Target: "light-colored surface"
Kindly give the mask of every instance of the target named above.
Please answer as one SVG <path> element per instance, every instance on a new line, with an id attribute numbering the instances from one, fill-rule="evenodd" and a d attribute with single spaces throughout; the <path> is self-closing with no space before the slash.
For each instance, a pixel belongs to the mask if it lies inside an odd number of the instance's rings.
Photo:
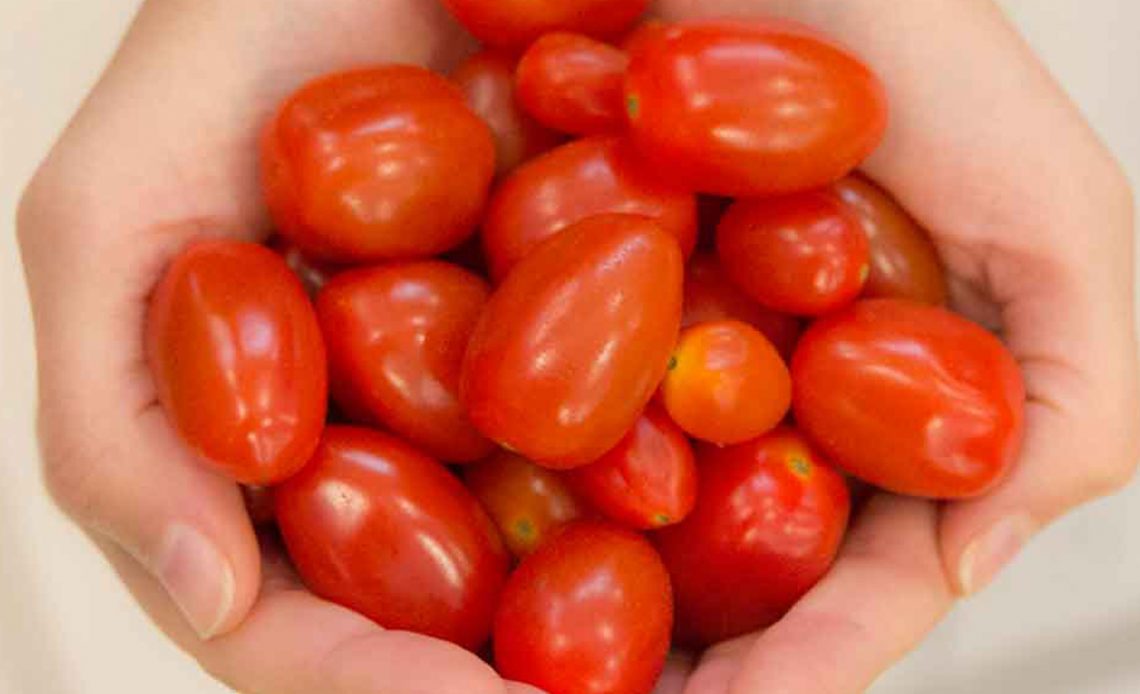
<path id="1" fill-rule="evenodd" d="M 138 1 L 0 0 L 0 337 L 0 617 L 0 692 L 16 694 L 207 694 L 224 691 L 163 640 L 134 605 L 96 551 L 56 512 L 41 489 L 33 435 L 34 379 L 30 321 L 11 227 L 18 191 L 114 49 Z M 1047 531 L 987 593 L 960 606 L 920 649 L 880 681 L 874 694 L 1133 694 L 1140 691 L 1140 484 L 1122 494 L 1083 509 Z M 1133 181 L 1140 181 L 1140 4 L 1130 0 L 1005 0 L 1012 16 L 1124 163 Z M 979 118 L 1001 117 L 980 111 Z"/>

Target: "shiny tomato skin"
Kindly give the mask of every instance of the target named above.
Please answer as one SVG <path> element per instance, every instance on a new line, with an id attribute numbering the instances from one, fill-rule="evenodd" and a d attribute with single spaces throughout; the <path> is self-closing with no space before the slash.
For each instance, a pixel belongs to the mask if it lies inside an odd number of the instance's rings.
<path id="1" fill-rule="evenodd" d="M 516 74 L 517 96 L 522 107 L 537 120 L 553 130 L 579 135 L 597 134 L 616 131 L 624 126 L 623 82 L 628 59 L 625 52 L 608 44 L 580 34 L 558 32 L 545 35 L 534 42 L 520 58 Z"/>
<path id="2" fill-rule="evenodd" d="M 497 526 L 509 549 L 515 557 L 521 558 L 531 553 L 545 542 L 558 528 L 584 515 L 584 508 L 560 474 L 537 465 L 522 457 L 504 450 L 499 450 L 486 459 L 464 468 L 463 475 L 467 486 L 481 503 Z"/>
<path id="3" fill-rule="evenodd" d="M 607 38 L 617 36 L 634 24 L 647 8 L 649 0 L 443 0 L 443 4 L 466 29 L 483 43 L 504 48 L 522 49 L 544 34 L 556 31 L 571 31 L 599 38 Z"/>
<path id="4" fill-rule="evenodd" d="M 275 489 L 276 517 L 288 552 L 305 584 L 317 595 L 359 612 L 386 628 L 408 630 L 446 639 L 473 651 L 487 640 L 499 594 L 507 574 L 508 558 L 497 532 L 476 500 L 443 465 L 393 436 L 364 428 L 329 425 L 314 456 L 302 472 Z"/>
<path id="5" fill-rule="evenodd" d="M 597 136 L 579 140 L 554 149 L 524 164 L 502 182 L 491 196 L 482 230 L 484 248 L 493 280 L 500 282 L 515 264 L 543 241 L 569 225 L 594 215 L 606 213 L 638 214 L 653 218 L 664 230 L 677 238 L 687 258 L 696 245 L 697 225 L 695 195 L 662 184 L 641 165 L 627 143 L 614 136 Z"/>
<path id="6" fill-rule="evenodd" d="M 803 335 L 793 359 L 793 405 L 797 423 L 833 462 L 853 475 L 889 491 L 921 497 L 949 499 L 977 496 L 997 485 L 1016 460 L 1023 434 L 1025 393 L 1021 372 L 1015 359 L 996 337 L 977 325 L 946 310 L 906 300 L 876 299 L 859 301 L 846 310 L 817 322 Z"/>
<path id="7" fill-rule="evenodd" d="M 507 583 L 495 620 L 493 641 L 496 667 L 504 677 L 534 685 L 551 694 L 650 694 L 661 671 L 669 646 L 672 617 L 672 600 L 668 574 L 654 549 L 641 535 L 604 523 L 581 521 L 568 526 L 522 562 Z"/>
<path id="8" fill-rule="evenodd" d="M 492 440 L 548 468 L 568 469 L 592 462 L 620 441 L 645 407 L 665 372 L 679 328 L 683 274 L 682 256 L 675 240 L 647 218 L 628 215 L 599 215 L 579 222 L 547 241 L 521 262 L 492 296 L 470 340 L 462 371 L 461 396 L 473 423 Z"/>
<path id="9" fill-rule="evenodd" d="M 325 286 L 317 298 L 316 307 L 328 353 L 330 390 L 343 411 L 357 422 L 382 425 L 436 458 L 457 463 L 476 461 L 493 451 L 493 445 L 476 430 L 467 417 L 458 397 L 460 369 L 468 340 L 491 291 L 484 280 L 457 266 L 437 261 L 405 261 L 343 272 Z"/>
<path id="10" fill-rule="evenodd" d="M 721 445 L 738 443 L 754 438 L 776 426 L 785 416 L 791 403 L 791 382 L 787 366 L 771 342 L 753 327 L 740 321 L 728 320 L 700 323 L 682 331 L 660 391 L 663 404 L 669 415 L 687 434 L 699 439 Z"/>
<path id="11" fill-rule="evenodd" d="M 944 271 L 936 249 L 929 236 L 907 212 L 884 190 L 862 175 L 852 174 L 836 182 L 831 188 L 857 217 L 869 243 L 870 273 L 861 294 L 868 298 L 897 298 L 910 299 L 934 305 L 946 304 L 948 289 Z"/>
<path id="12" fill-rule="evenodd" d="M 593 508 L 614 521 L 635 529 L 652 529 L 679 522 L 690 512 L 696 499 L 697 475 L 692 448 L 684 433 L 658 405 L 651 404 L 618 444 L 595 462 L 565 473 L 572 489 Z"/>
<path id="13" fill-rule="evenodd" d="M 800 315 L 820 315 L 846 306 L 860 294 L 869 272 L 869 244 L 857 218 L 839 199 L 825 191 L 810 191 L 776 198 L 738 201 L 722 217 L 717 232 L 718 256 L 729 277 L 745 294 L 774 310 Z"/>
<path id="14" fill-rule="evenodd" d="M 648 35 L 634 47 L 624 89 L 631 136 L 642 155 L 677 182 L 699 192 L 739 197 L 781 194 L 813 188 L 838 180 L 871 153 L 881 139 L 888 119 L 884 88 L 872 72 L 854 56 L 807 27 L 778 20 L 753 19 L 733 21 L 684 21 Z"/>
<path id="15" fill-rule="evenodd" d="M 262 142 L 262 178 L 266 202 L 280 232 L 313 258 L 342 262 L 364 262 L 435 255 L 461 243 L 476 227 L 494 171 L 494 144 L 488 126 L 464 104 L 461 92 L 454 85 L 420 66 L 391 65 L 332 74 L 308 83 L 286 100 L 266 129 Z"/>
<path id="16" fill-rule="evenodd" d="M 272 236 L 266 245 L 281 255 L 287 265 L 301 281 L 306 291 L 310 297 L 314 297 L 329 279 L 343 268 L 334 264 L 312 259 L 308 257 L 293 243 L 281 236 Z"/>
<path id="17" fill-rule="evenodd" d="M 219 240 L 194 243 L 173 260 L 151 296 L 147 321 L 146 350 L 159 401 L 182 439 L 217 470 L 241 483 L 263 485 L 282 481 L 302 467 L 317 444 L 326 414 L 327 384 L 324 347 L 314 313 L 302 285 L 278 255 L 258 244 Z"/>
<path id="18" fill-rule="evenodd" d="M 516 59 L 492 50 L 484 50 L 468 58 L 452 73 L 451 78 L 460 88 L 469 107 L 486 122 L 494 138 L 496 154 L 496 174 L 501 176 L 511 171 L 524 161 L 556 146 L 560 141 L 560 136 L 539 124 L 520 107 L 515 92 Z"/>
<path id="19" fill-rule="evenodd" d="M 696 507 L 684 522 L 655 532 L 653 539 L 670 574 L 674 590 L 678 639 L 687 645 L 705 646 L 755 631 L 775 622 L 828 571 L 843 539 L 850 510 L 849 495 L 842 476 L 815 452 L 801 434 L 785 426 L 750 441 L 727 447 L 701 445 L 696 452 L 701 481 Z"/>
<path id="20" fill-rule="evenodd" d="M 716 255 L 711 253 L 697 253 L 690 259 L 686 271 L 682 328 L 686 328 L 701 322 L 724 320 L 736 320 L 749 324 L 763 334 L 776 348 L 785 361 L 789 361 L 802 329 L 799 318 L 772 310 L 748 297 L 729 280 Z"/>

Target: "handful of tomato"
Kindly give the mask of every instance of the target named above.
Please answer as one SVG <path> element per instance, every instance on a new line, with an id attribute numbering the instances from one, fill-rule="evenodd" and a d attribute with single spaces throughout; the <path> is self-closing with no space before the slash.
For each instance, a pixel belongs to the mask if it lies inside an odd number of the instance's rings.
<path id="1" fill-rule="evenodd" d="M 888 193 L 853 171 L 882 138 L 887 120 L 885 89 L 858 57 L 804 26 L 769 20 L 634 24 L 646 1 L 505 2 L 445 0 L 444 5 L 490 47 L 446 78 L 407 64 L 367 67 L 318 78 L 293 93 L 267 125 L 262 146 L 265 198 L 280 235 L 272 247 L 220 240 L 196 242 L 174 260 L 152 295 L 146 345 L 159 396 L 172 423 L 205 463 L 246 486 L 272 487 L 272 514 L 299 575 L 315 593 L 361 612 L 386 627 L 413 630 L 478 651 L 490 637 L 498 670 L 556 694 L 649 694 L 671 644 L 698 648 L 771 625 L 827 572 L 842 544 L 851 508 L 845 473 L 894 493 L 949 500 L 983 494 L 1002 479 L 1018 455 L 1025 394 L 1017 364 L 996 336 L 943 308 L 947 287 L 934 245 Z"/>

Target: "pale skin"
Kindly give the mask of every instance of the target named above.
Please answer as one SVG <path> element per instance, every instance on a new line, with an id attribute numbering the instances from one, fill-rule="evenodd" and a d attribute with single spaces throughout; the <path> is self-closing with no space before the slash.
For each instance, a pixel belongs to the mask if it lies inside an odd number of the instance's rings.
<path id="1" fill-rule="evenodd" d="M 471 47 L 435 4 L 421 0 L 292 0 L 269 4 L 247 0 L 149 0 L 107 71 L 30 184 L 20 208 L 19 232 L 36 323 L 41 400 L 40 429 L 47 483 L 56 501 L 91 535 L 156 624 L 218 679 L 245 693 L 505 694 L 535 691 L 503 680 L 473 654 L 430 638 L 390 631 L 303 591 L 277 553 L 260 550 L 236 487 L 200 465 L 178 439 L 158 407 L 141 348 L 146 295 L 172 255 L 192 238 L 214 234 L 260 240 L 269 228 L 257 186 L 256 136 L 279 99 L 313 75 L 354 65 L 396 60 L 445 68 Z M 1140 448 L 1135 423 L 1140 415 L 1132 298 L 1132 198 L 1126 179 L 1085 122 L 989 0 L 932 0 L 915 4 L 876 0 L 661 0 L 654 9 L 663 16 L 776 14 L 808 22 L 838 37 L 872 64 L 888 87 L 893 117 L 884 143 L 863 169 L 886 187 L 931 231 L 953 277 L 956 307 L 1001 331 L 1024 370 L 1029 394 L 1027 436 L 1017 468 L 994 492 L 980 499 L 942 505 L 879 494 L 862 512 L 833 571 L 776 626 L 713 648 L 698 659 L 671 658 L 659 694 L 855 694 L 923 638 L 960 596 L 979 591 L 1034 533 L 1075 506 L 1119 489 L 1132 477 Z"/>

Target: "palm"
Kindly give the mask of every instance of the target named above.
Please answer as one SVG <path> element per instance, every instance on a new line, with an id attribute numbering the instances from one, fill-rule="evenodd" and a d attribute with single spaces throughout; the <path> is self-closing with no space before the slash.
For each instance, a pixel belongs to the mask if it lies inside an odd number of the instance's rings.
<path id="1" fill-rule="evenodd" d="M 283 96 L 312 75 L 363 63 L 400 60 L 444 68 L 467 49 L 466 41 L 434 2 L 419 0 L 298 0 L 276 4 L 172 0 L 147 4 L 120 55 L 46 170 L 83 171 L 88 160 L 108 161 L 94 181 L 62 181 L 84 191 L 80 217 L 49 220 L 57 228 L 83 230 L 83 237 L 24 240 L 42 362 L 54 365 L 42 374 L 44 456 L 57 497 L 92 528 L 112 527 L 126 521 L 140 527 L 180 513 L 206 528 L 234 565 L 233 609 L 214 626 L 227 635 L 205 642 L 195 638 L 155 580 L 144 571 L 153 537 L 98 536 L 124 579 L 163 628 L 221 678 L 242 690 L 288 692 L 419 691 L 502 694 L 504 684 L 478 658 L 440 641 L 394 632 L 300 590 L 277 551 L 260 552 L 234 486 L 198 467 L 172 434 L 155 403 L 140 347 L 121 335 L 139 333 L 147 292 L 170 253 L 201 232 L 260 237 L 269 230 L 258 192 L 256 142 L 260 126 Z M 1010 479 L 987 498 L 943 507 L 879 494 L 856 519 L 847 545 L 833 571 L 775 627 L 713 648 L 695 665 L 673 661 L 660 688 L 663 694 L 742 694 L 756 691 L 851 692 L 860 690 L 916 641 L 947 610 L 961 585 L 959 558 L 978 533 L 1011 514 L 1027 527 L 1045 523 L 1066 507 L 1118 483 L 1110 466 L 1099 474 L 1069 461 L 1120 458 L 1108 434 L 1125 432 L 1135 401 L 1135 373 L 1130 321 L 1097 297 L 1129 297 L 1131 257 L 1127 234 L 1103 234 L 1091 243 L 1073 242 L 1087 220 L 1120 223 L 1116 190 L 1076 190 L 1069 171 L 1084 171 L 1086 180 L 1117 181 L 1110 164 L 1067 103 L 986 3 L 908 3 L 883 14 L 872 0 L 659 0 L 655 10 L 667 17 L 775 12 L 813 23 L 839 37 L 869 60 L 887 82 L 893 113 L 887 140 L 865 167 L 931 230 L 953 276 L 958 307 L 1001 328 L 1025 369 L 1031 401 L 1024 460 Z M 105 441 L 96 475 L 88 464 L 80 475 L 62 463 L 92 441 Z M 41 307 L 65 302 L 64 315 L 112 315 L 107 324 L 75 326 Z M 56 297 L 60 267 L 73 274 L 74 296 Z M 941 28 L 921 41 L 890 41 L 934 22 Z M 68 352 L 64 346 L 81 340 L 98 362 Z M 141 502 L 127 491 L 140 486 L 164 490 Z M 84 260 L 95 250 L 113 266 L 95 268 Z M 71 398 L 76 382 L 85 385 L 86 399 Z M 108 477 L 96 495 L 90 479 Z M 130 548 L 137 562 L 105 540 Z"/>

